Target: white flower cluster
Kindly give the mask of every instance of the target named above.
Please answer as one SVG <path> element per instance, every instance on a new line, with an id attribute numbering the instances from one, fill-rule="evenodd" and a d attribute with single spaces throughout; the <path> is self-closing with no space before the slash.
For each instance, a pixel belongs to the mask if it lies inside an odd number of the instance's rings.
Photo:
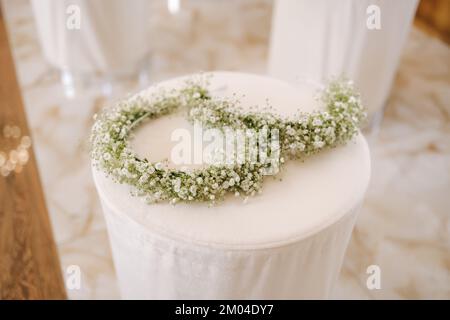
<path id="1" fill-rule="evenodd" d="M 280 164 L 287 158 L 302 158 L 323 149 L 345 143 L 354 136 L 365 115 L 359 96 L 354 93 L 352 83 L 348 81 L 334 80 L 321 95 L 326 111 L 300 115 L 294 119 L 284 119 L 270 112 L 246 112 L 239 108 L 236 102 L 214 99 L 209 96 L 205 86 L 190 80 L 183 90 L 158 93 L 149 99 L 136 98 L 120 103 L 116 107 L 104 111 L 97 119 L 92 129 L 91 140 L 92 149 L 91 154 L 95 165 L 113 177 L 116 182 L 130 184 L 133 188 L 133 194 L 144 197 L 149 203 L 165 200 L 174 203 L 181 201 L 208 201 L 213 203 L 221 199 L 229 192 L 237 196 L 251 196 L 261 192 L 264 172 L 270 164 L 258 162 L 228 165 L 212 165 L 204 169 L 198 169 L 190 171 L 169 169 L 164 163 L 151 163 L 144 159 L 140 159 L 128 146 L 128 138 L 133 128 L 143 120 L 155 118 L 172 112 L 181 107 L 189 109 L 189 120 L 202 122 L 206 126 L 221 128 L 227 127 L 249 129 L 278 129 L 280 142 Z"/>
<path id="2" fill-rule="evenodd" d="M 271 112 L 249 112 L 238 107 L 236 103 L 229 104 L 225 103 L 216 103 L 212 101 L 193 107 L 190 111 L 190 118 L 203 122 L 206 126 L 215 127 L 218 123 L 222 126 L 241 127 L 260 129 L 265 128 L 276 129 L 280 132 L 281 156 L 289 158 L 301 158 L 315 153 L 324 148 L 337 146 L 346 142 L 354 136 L 366 116 L 360 97 L 354 91 L 353 82 L 344 80 L 333 80 L 322 94 L 321 99 L 326 111 L 318 111 L 311 114 L 301 114 L 293 119 L 284 119 Z"/>

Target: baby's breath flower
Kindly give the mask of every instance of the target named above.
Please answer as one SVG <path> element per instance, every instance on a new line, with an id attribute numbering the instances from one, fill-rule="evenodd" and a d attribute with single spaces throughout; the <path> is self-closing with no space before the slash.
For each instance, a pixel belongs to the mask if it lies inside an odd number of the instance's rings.
<path id="1" fill-rule="evenodd" d="M 181 90 L 176 90 L 155 94 L 150 98 L 136 97 L 122 102 L 96 116 L 91 135 L 91 155 L 95 165 L 101 168 L 117 182 L 130 184 L 133 188 L 132 195 L 141 196 L 148 203 L 167 201 L 173 204 L 179 201 L 209 201 L 213 203 L 229 192 L 237 196 L 245 196 L 245 203 L 249 197 L 261 192 L 264 172 L 269 166 L 278 168 L 278 158 L 281 165 L 288 159 L 300 158 L 313 154 L 326 147 L 333 147 L 346 142 L 357 133 L 358 127 L 365 117 L 365 112 L 358 95 L 354 93 L 352 81 L 332 81 L 322 93 L 321 100 L 327 110 L 308 114 L 302 114 L 296 119 L 283 119 L 273 114 L 266 112 L 242 111 L 236 102 L 225 99 L 213 99 L 201 82 L 188 81 L 187 86 Z M 146 118 L 152 119 L 172 112 L 181 107 L 188 108 L 188 118 L 192 121 L 199 121 L 204 125 L 213 128 L 228 128 L 242 130 L 248 139 L 256 139 L 261 131 L 276 132 L 280 139 L 279 146 L 270 147 L 271 152 L 279 152 L 279 157 L 263 163 L 244 161 L 241 165 L 231 164 L 222 165 L 218 160 L 208 168 L 195 170 L 172 170 L 164 167 L 162 162 L 152 163 L 140 158 L 129 148 L 128 141 L 131 132 L 140 121 Z M 224 155 L 224 150 L 217 150 L 217 159 Z"/>
<path id="2" fill-rule="evenodd" d="M 322 120 L 319 118 L 315 118 L 312 123 L 314 126 L 318 127 L 322 125 Z"/>

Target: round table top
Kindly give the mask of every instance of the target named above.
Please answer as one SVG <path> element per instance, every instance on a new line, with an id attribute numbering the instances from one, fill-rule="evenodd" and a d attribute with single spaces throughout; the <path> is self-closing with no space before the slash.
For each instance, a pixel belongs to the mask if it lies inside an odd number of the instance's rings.
<path id="1" fill-rule="evenodd" d="M 367 144 L 363 135 L 359 134 L 346 145 L 324 151 L 303 161 L 288 160 L 281 173 L 275 178 L 268 176 L 264 182 L 262 194 L 249 198 L 245 204 L 241 197 L 230 197 L 212 207 L 202 203 L 188 204 L 180 203 L 173 205 L 167 203 L 147 204 L 137 197 L 130 195 L 129 186 L 117 184 L 100 172 L 94 169 L 94 177 L 99 194 L 105 204 L 119 214 L 125 214 L 152 232 L 178 240 L 216 247 L 245 249 L 274 247 L 291 243 L 314 234 L 336 222 L 360 204 L 367 188 L 370 176 L 370 157 Z M 293 85 L 268 77 L 249 74 L 229 72 L 214 72 L 209 87 L 215 96 L 229 96 L 236 94 L 241 97 L 242 106 L 265 106 L 268 101 L 277 112 L 284 115 L 295 114 L 298 110 L 309 112 L 319 108 L 319 103 L 315 100 L 316 86 L 311 84 Z M 137 129 L 132 144 L 138 154 L 146 157 L 151 161 L 168 158 L 175 143 L 171 141 L 171 130 L 182 127 L 188 128 L 192 125 L 179 115 L 170 115 L 146 123 Z M 144 98 L 159 87 L 172 88 L 184 83 L 185 78 L 181 77 L 160 83 L 140 93 Z"/>

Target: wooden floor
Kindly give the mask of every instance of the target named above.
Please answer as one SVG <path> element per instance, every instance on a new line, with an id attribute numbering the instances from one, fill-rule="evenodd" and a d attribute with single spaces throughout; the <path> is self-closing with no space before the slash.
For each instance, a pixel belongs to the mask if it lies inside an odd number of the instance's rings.
<path id="1" fill-rule="evenodd" d="M 439 38 L 448 44 L 450 44 L 450 0 L 421 0 L 418 6 L 415 18 L 415 25 L 422 29 L 430 35 Z"/>
<path id="2" fill-rule="evenodd" d="M 66 295 L 59 261 L 53 237 L 33 152 L 31 150 L 31 158 L 20 173 L 14 173 L 6 177 L 0 176 L 0 299 L 65 299 Z M 29 135 L 26 119 L 7 36 L 4 18 L 0 7 L 0 151 L 9 151 L 7 148 L 10 143 L 1 133 L 4 125 L 17 125 L 23 134 Z"/>

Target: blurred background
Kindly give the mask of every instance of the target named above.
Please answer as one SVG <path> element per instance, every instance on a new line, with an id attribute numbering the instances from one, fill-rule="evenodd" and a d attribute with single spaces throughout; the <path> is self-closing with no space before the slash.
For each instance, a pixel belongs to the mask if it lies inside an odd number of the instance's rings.
<path id="1" fill-rule="evenodd" d="M 289 79 L 283 69 L 302 68 L 301 61 L 284 60 L 283 53 L 306 50 L 308 42 L 293 39 L 301 36 L 292 24 L 285 25 L 282 4 L 271 0 L 158 0 L 111 1 L 109 10 L 94 1 L 1 0 L 3 16 L 7 29 L 16 72 L 44 196 L 59 259 L 62 278 L 66 278 L 71 266 L 78 266 L 82 272 L 81 288 L 65 288 L 70 299 L 107 299 L 119 297 L 105 224 L 91 175 L 87 142 L 94 115 L 102 108 L 155 82 L 188 73 L 213 70 L 232 70 L 274 75 Z M 391 15 L 392 29 L 380 29 L 387 35 L 398 29 L 403 30 L 397 39 L 372 46 L 373 59 L 370 63 L 365 52 L 353 60 L 380 70 L 388 64 L 378 64 L 376 59 L 385 54 L 391 54 L 389 68 L 375 83 L 361 81 L 370 88 L 379 86 L 386 97 L 379 100 L 366 133 L 370 141 L 373 162 L 372 181 L 349 246 L 334 298 L 389 299 L 450 299 L 450 0 L 405 1 L 398 10 L 405 15 Z M 21 174 L 21 168 L 27 166 L 27 158 L 7 167 L 7 145 L 2 143 L 2 179 Z M 379 265 L 382 273 L 382 289 L 368 290 L 366 284 L 366 267 L 373 264 Z M 0 119 L 4 137 L 21 136 L 16 124 L 5 119 Z M 3 288 L 2 297 L 30 297 L 28 291 L 10 293 Z M 14 267 L 14 261 L 6 266 L 3 258 L 3 281 Z M 331 61 L 339 47 L 322 49 Z M 342 41 L 365 43 L 365 34 Z M 307 31 L 313 37 L 322 35 L 318 26 Z M 364 1 L 365 7 L 372 2 L 382 7 L 381 18 L 383 23 L 383 1 Z M 352 28 L 343 21 L 335 21 L 344 31 Z M 78 9 L 81 13 L 81 21 L 76 20 Z M 296 73 L 308 78 L 312 74 Z M 127 21 L 117 25 L 113 21 Z"/>

